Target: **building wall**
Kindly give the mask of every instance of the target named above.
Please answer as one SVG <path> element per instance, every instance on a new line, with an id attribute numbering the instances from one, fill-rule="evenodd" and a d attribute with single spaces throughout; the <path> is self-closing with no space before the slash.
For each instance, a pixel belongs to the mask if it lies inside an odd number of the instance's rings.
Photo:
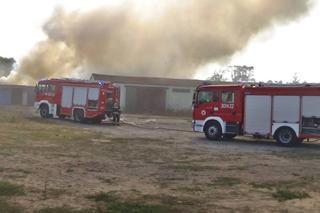
<path id="1" fill-rule="evenodd" d="M 120 107 L 121 111 L 123 111 L 124 112 L 126 108 L 126 88 L 124 84 L 115 84 L 120 87 Z"/>
<path id="2" fill-rule="evenodd" d="M 10 105 L 11 103 L 11 90 L 9 89 L 1 89 L 0 87 L 0 105 Z"/>
<path id="3" fill-rule="evenodd" d="M 121 112 L 132 113 L 149 113 L 154 114 L 177 113 L 187 113 L 191 112 L 192 104 L 193 93 L 195 88 L 170 87 L 170 86 L 167 87 L 139 85 L 132 85 L 116 84 L 121 87 L 120 102 Z"/>
<path id="4" fill-rule="evenodd" d="M 22 105 L 23 99 L 23 89 L 21 88 L 11 88 L 11 96 L 12 94 L 11 103 L 13 105 Z"/>
<path id="5" fill-rule="evenodd" d="M 25 88 L 24 91 L 25 95 L 26 93 L 27 98 L 26 102 L 23 102 L 23 105 L 31 106 L 35 105 L 34 104 L 35 97 L 34 88 L 32 87 L 28 88 Z"/>
<path id="6" fill-rule="evenodd" d="M 142 86 L 136 86 L 138 85 L 132 86 L 129 85 L 125 87 L 126 89 L 126 99 L 125 112 L 131 113 L 148 114 L 161 114 L 165 112 L 166 110 L 166 92 L 167 88 L 162 87 Z"/>
<path id="7" fill-rule="evenodd" d="M 14 86 L 10 85 L 0 85 L 0 105 L 18 105 L 29 106 L 33 106 L 34 102 L 34 91 L 33 87 Z"/>
<path id="8" fill-rule="evenodd" d="M 168 88 L 166 96 L 166 107 L 167 111 L 172 112 L 190 112 L 192 107 L 192 101 L 194 88 L 182 88 L 170 87 L 172 88 Z"/>

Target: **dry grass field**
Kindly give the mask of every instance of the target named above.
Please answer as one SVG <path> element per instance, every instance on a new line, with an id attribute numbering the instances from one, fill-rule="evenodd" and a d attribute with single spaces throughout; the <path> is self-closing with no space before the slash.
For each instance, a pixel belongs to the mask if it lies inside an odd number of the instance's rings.
<path id="1" fill-rule="evenodd" d="M 320 143 L 308 143 L 296 148 L 287 148 L 279 147 L 272 141 L 256 141 L 250 138 L 242 138 L 231 141 L 210 142 L 205 140 L 202 134 L 190 133 L 190 118 L 155 117 L 124 115 L 125 122 L 118 127 L 108 124 L 100 125 L 78 124 L 71 121 L 55 120 L 42 120 L 30 108 L 0 107 L 0 213 L 8 213 L 34 212 L 39 213 L 87 213 L 102 212 L 121 213 L 140 212 L 144 213 L 173 212 L 320 212 Z"/>

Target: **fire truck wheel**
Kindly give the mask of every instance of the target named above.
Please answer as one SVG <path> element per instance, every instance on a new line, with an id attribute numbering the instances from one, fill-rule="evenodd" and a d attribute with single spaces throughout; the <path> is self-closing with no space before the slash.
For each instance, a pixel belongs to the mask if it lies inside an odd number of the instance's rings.
<path id="1" fill-rule="evenodd" d="M 212 140 L 217 140 L 221 138 L 222 134 L 222 130 L 220 124 L 216 122 L 208 122 L 210 123 L 206 124 L 205 129 L 205 134 L 207 138 L 207 139 Z"/>
<path id="2" fill-rule="evenodd" d="M 42 104 L 40 107 L 40 116 L 43 118 L 49 118 L 49 108 L 47 104 Z"/>
<path id="3" fill-rule="evenodd" d="M 79 109 L 75 109 L 74 112 L 74 121 L 82 123 L 83 121 L 84 123 L 84 114 L 83 110 Z"/>
<path id="4" fill-rule="evenodd" d="M 287 127 L 284 127 L 277 130 L 276 135 L 276 139 L 279 145 L 288 147 L 297 145 L 298 141 L 298 139 L 295 133 L 291 128 Z"/>

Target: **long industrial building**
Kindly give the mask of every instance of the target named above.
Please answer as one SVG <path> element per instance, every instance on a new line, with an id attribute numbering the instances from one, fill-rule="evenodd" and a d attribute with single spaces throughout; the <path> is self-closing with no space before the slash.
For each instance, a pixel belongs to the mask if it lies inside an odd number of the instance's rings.
<path id="1" fill-rule="evenodd" d="M 121 109 L 123 113 L 146 114 L 157 114 L 190 115 L 192 106 L 193 92 L 197 86 L 205 82 L 201 80 L 179 79 L 144 77 L 122 76 L 98 74 L 91 74 L 91 80 L 99 80 L 110 81 L 121 87 Z M 30 86 L 0 84 L 0 105 L 12 105 L 33 106 L 34 100 L 34 87 Z"/>
<path id="2" fill-rule="evenodd" d="M 4 84 L 0 84 L 0 105 L 15 105 L 28 106 L 32 106 L 34 102 L 34 87 L 29 86 L 11 85 Z"/>
<path id="3" fill-rule="evenodd" d="M 192 106 L 193 93 L 196 87 L 205 82 L 200 80 L 182 79 L 157 78 L 147 77 L 118 76 L 114 75 L 92 74 L 91 80 L 99 80 L 110 81 L 120 86 L 121 90 L 121 110 L 126 113 L 149 114 L 190 114 Z"/>

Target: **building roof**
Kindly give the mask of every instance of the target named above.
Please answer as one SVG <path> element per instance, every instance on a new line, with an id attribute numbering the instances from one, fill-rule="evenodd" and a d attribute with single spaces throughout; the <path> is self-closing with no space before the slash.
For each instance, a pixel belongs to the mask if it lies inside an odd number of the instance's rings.
<path id="1" fill-rule="evenodd" d="M 35 87 L 33 86 L 18 85 L 8 84 L 4 84 L 0 83 L 0 88 L 2 89 L 6 88 L 7 89 L 15 89 L 19 88 L 24 89 L 32 89 Z"/>
<path id="2" fill-rule="evenodd" d="M 162 78 L 154 77 L 143 77 L 123 76 L 109 75 L 93 73 L 91 77 L 92 80 L 99 80 L 110 81 L 114 83 L 126 84 L 145 85 L 169 86 L 184 87 L 196 87 L 201 84 L 208 82 L 208 81 L 201 80 L 185 79 Z"/>

